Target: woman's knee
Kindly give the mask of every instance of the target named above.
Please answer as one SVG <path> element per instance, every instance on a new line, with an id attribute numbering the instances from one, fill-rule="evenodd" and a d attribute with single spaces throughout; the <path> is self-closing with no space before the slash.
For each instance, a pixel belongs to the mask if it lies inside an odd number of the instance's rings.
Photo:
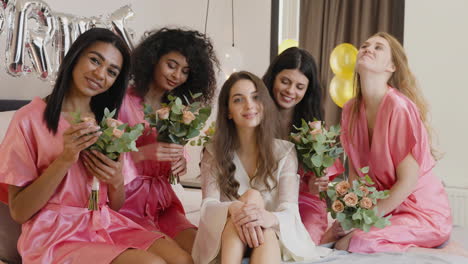
<path id="1" fill-rule="evenodd" d="M 246 203 L 251 203 L 256 204 L 261 207 L 264 207 L 264 202 L 263 198 L 258 190 L 252 189 L 250 189 L 240 196 L 239 201 Z"/>
<path id="2" fill-rule="evenodd" d="M 278 240 L 278 238 L 275 231 L 274 230 L 270 228 L 265 228 L 267 229 L 263 229 L 263 234 L 265 242 L 277 242 Z"/>
<path id="3" fill-rule="evenodd" d="M 225 226 L 222 233 L 222 236 L 224 236 L 232 234 L 234 232 L 236 232 L 234 224 L 231 219 L 232 218 L 228 218 L 226 222 Z"/>

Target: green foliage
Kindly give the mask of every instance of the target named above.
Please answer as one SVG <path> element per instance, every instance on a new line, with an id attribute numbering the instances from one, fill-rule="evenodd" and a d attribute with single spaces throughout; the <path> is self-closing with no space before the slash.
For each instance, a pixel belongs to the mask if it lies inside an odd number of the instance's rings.
<path id="1" fill-rule="evenodd" d="M 189 140 L 200 135 L 200 132 L 204 127 L 207 120 L 211 114 L 211 107 L 207 106 L 203 107 L 200 102 L 195 101 L 195 99 L 201 96 L 201 93 L 193 94 L 190 93 L 193 103 L 191 103 L 184 95 L 183 99 L 186 104 L 185 106 L 181 98 L 173 95 L 168 95 L 169 104 L 162 104 L 162 108 L 155 112 L 150 105 L 144 105 L 144 115 L 147 122 L 158 131 L 158 141 L 183 145 L 187 144 Z M 163 111 L 163 110 L 168 112 L 168 118 L 160 118 L 157 111 Z M 193 115 L 194 119 L 192 120 L 186 117 L 184 122 L 184 113 L 187 115 Z M 191 143 L 192 146 L 199 142 Z M 202 140 L 200 140 L 201 145 Z"/>
<path id="2" fill-rule="evenodd" d="M 94 144 L 89 147 L 90 150 L 96 150 L 104 154 L 108 157 L 113 160 L 117 160 L 120 154 L 121 153 L 133 151 L 138 151 L 136 145 L 136 141 L 142 133 L 145 127 L 141 124 L 138 124 L 132 127 L 128 126 L 128 124 L 122 124 L 115 127 L 109 127 L 107 123 L 107 119 L 112 119 L 116 113 L 115 109 L 111 112 L 106 108 L 105 108 L 103 117 L 100 123 L 100 130 L 102 133 L 99 138 Z M 77 123 L 81 122 L 80 112 L 72 114 L 73 118 L 78 121 Z M 117 129 L 123 131 L 123 134 L 119 137 L 114 136 L 114 129 Z"/>
<path id="3" fill-rule="evenodd" d="M 215 122 L 213 121 L 210 125 L 203 133 L 197 140 L 194 140 L 190 141 L 190 145 L 193 146 L 204 146 L 204 147 L 209 143 L 211 142 L 211 138 L 212 138 L 215 132 Z"/>
<path id="4" fill-rule="evenodd" d="M 318 178 L 325 175 L 325 169 L 333 165 L 338 157 L 343 153 L 343 149 L 337 139 L 338 139 L 341 130 L 339 125 L 330 127 L 328 131 L 321 121 L 314 120 L 317 125 L 320 121 L 320 129 L 313 127 L 302 118 L 301 127 L 294 127 L 296 131 L 295 133 L 291 133 L 290 137 L 293 143 L 295 144 L 299 159 L 305 170 L 314 172 Z"/>

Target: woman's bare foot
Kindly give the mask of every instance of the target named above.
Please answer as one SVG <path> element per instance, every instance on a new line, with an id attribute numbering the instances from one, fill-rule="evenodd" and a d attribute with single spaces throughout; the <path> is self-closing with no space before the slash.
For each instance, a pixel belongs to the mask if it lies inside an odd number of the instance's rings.
<path id="1" fill-rule="evenodd" d="M 453 255 L 457 255 L 461 256 L 468 257 L 468 252 L 459 242 L 451 240 L 451 241 L 447 242 L 449 243 L 443 248 L 440 249 L 445 253 Z"/>
<path id="2" fill-rule="evenodd" d="M 426 253 L 447 254 L 452 255 L 456 255 L 461 256 L 468 257 L 468 251 L 458 242 L 451 240 L 442 248 L 429 248 L 413 247 L 407 250 L 409 251 L 407 252 Z"/>

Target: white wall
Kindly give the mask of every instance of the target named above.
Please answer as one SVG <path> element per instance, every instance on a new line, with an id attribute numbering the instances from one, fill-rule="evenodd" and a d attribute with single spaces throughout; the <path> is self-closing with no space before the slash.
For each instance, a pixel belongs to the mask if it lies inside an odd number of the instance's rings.
<path id="1" fill-rule="evenodd" d="M 158 0 L 122 0 L 104 1 L 86 0 L 76 1 L 44 0 L 53 11 L 88 17 L 111 13 L 120 7 L 130 3 L 135 15 L 129 23 L 129 27 L 135 30 L 136 36 L 135 40 L 139 41 L 143 32 L 150 29 L 167 25 L 190 27 L 202 31 L 203 33 L 207 0 L 174 0 L 170 1 Z M 267 0 L 250 1 L 246 0 L 234 0 L 235 38 L 236 44 L 242 56 L 242 69 L 249 70 L 260 75 L 264 73 L 269 62 L 270 30 L 271 1 Z M 24 76 L 20 78 L 12 77 L 5 72 L 5 60 L 6 32 L 5 28 L 0 36 L 0 98 L 23 99 L 29 99 L 37 95 L 42 97 L 50 92 L 50 83 L 38 81 L 35 76 Z M 214 42 L 216 51 L 226 50 L 231 43 L 231 0 L 210 1 L 209 18 L 207 32 Z"/>
<path id="2" fill-rule="evenodd" d="M 467 138 L 468 132 L 468 83 L 467 79 L 468 73 L 468 36 L 467 32 L 468 24 L 468 0 L 452 0 L 448 1 L 432 0 L 406 0 L 405 13 L 404 45 L 408 55 L 410 65 L 418 80 L 425 95 L 431 106 L 432 124 L 439 137 L 438 149 L 446 154 L 439 162 L 435 169 L 436 174 L 443 179 L 447 186 L 468 188 L 468 142 Z"/>
<path id="3" fill-rule="evenodd" d="M 119 0 L 107 1 L 85 0 L 77 1 L 43 0 L 48 4 L 52 11 L 88 17 L 111 13 L 124 5 L 130 4 L 135 14 L 127 26 L 136 32 L 135 44 L 139 41 L 141 36 L 145 31 L 168 25 L 189 27 L 204 32 L 207 0 L 173 0 L 169 1 L 161 0 Z M 271 1 L 267 0 L 234 0 L 234 7 L 235 43 L 241 57 L 240 69 L 247 70 L 261 76 L 266 70 L 269 63 L 270 41 L 270 27 Z M 51 83 L 41 81 L 32 75 L 16 78 L 7 74 L 5 70 L 5 58 L 6 34 L 5 30 L 0 36 L 0 99 L 30 99 L 36 96 L 45 96 L 51 92 Z M 231 46 L 231 0 L 216 0 L 210 1 L 207 34 L 213 41 L 215 49 L 219 55 Z M 198 156 L 197 149 L 191 148 L 190 152 L 192 157 L 189 167 L 189 178 L 198 175 Z M 225 80 L 220 73 L 219 86 Z"/>

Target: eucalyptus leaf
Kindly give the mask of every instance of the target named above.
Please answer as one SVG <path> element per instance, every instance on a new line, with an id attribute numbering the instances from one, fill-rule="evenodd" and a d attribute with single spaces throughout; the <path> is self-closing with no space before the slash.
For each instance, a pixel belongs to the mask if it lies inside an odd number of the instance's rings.
<path id="1" fill-rule="evenodd" d="M 322 162 L 323 158 L 322 156 L 318 154 L 314 154 L 311 158 L 312 164 L 317 167 L 321 167 L 322 166 Z"/>
<path id="2" fill-rule="evenodd" d="M 360 169 L 363 174 L 365 174 L 369 173 L 369 166 L 365 166 L 367 167 L 364 167 Z"/>

